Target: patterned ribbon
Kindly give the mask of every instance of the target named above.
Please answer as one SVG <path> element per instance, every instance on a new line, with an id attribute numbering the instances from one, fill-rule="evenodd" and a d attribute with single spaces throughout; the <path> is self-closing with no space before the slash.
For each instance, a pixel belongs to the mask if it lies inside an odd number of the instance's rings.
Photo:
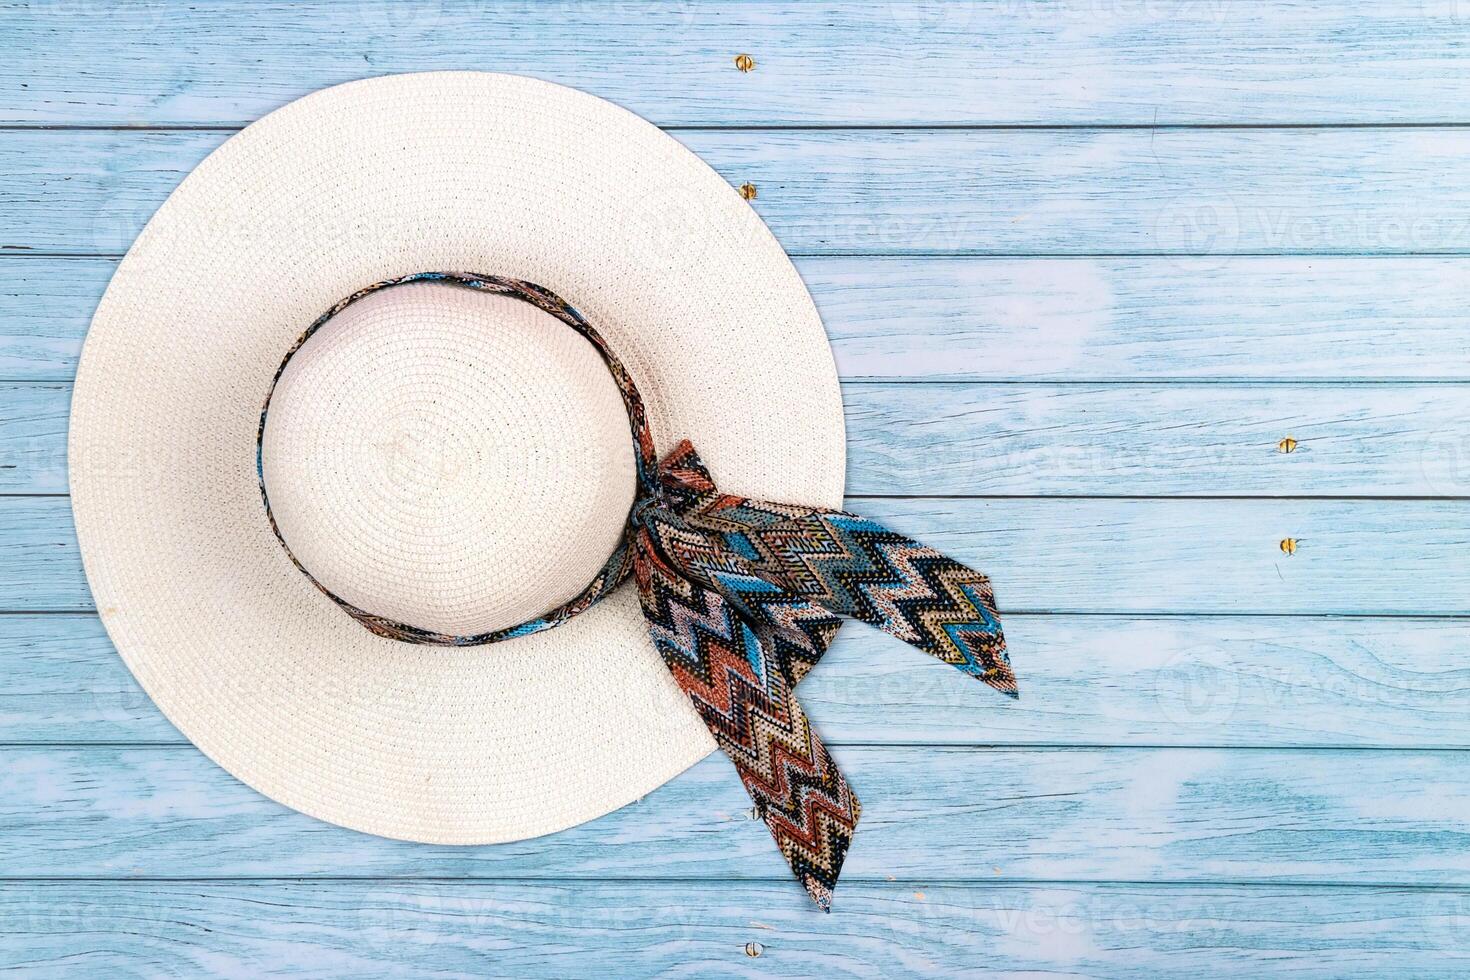
<path id="1" fill-rule="evenodd" d="M 638 492 L 623 538 L 594 581 L 573 600 L 527 623 L 479 635 L 452 636 L 385 619 L 351 605 L 322 586 L 292 555 L 297 567 L 321 590 L 373 633 L 413 643 L 461 646 L 494 642 L 550 628 L 593 605 L 632 574 L 655 647 L 736 770 L 792 871 L 822 909 L 830 911 L 831 897 L 860 814 L 860 804 L 795 697 L 795 687 L 825 653 L 844 616 L 870 623 L 1011 697 L 1018 693 L 987 577 L 873 521 L 843 511 L 785 505 L 722 494 L 687 440 L 658 462 L 640 395 L 624 366 L 581 314 L 548 290 L 524 281 L 466 273 L 419 273 L 374 284 L 340 301 L 307 329 L 284 358 L 275 380 L 306 339 L 335 314 L 372 292 L 410 282 L 443 282 L 527 301 L 570 326 L 593 344 L 609 367 L 627 408 L 637 461 Z M 262 474 L 261 490 L 268 517 L 271 510 Z M 260 416 L 263 437 L 270 394 Z M 277 539 L 291 552 L 272 519 Z"/>

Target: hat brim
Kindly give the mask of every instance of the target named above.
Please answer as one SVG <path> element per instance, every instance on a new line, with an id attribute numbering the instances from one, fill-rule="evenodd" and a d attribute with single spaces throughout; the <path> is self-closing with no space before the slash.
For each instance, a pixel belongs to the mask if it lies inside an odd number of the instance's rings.
<path id="1" fill-rule="evenodd" d="M 423 270 L 471 271 L 534 280 L 568 298 L 606 337 L 640 384 L 659 449 L 690 437 L 727 491 L 824 507 L 842 502 L 844 423 L 833 359 L 813 303 L 779 244 L 734 189 L 677 141 L 625 110 L 580 92 L 528 78 L 484 73 L 430 73 L 370 79 L 323 90 L 280 109 L 235 135 L 190 174 L 153 217 L 117 270 L 92 322 L 75 385 L 70 435 L 70 482 L 81 553 L 100 616 L 121 656 L 164 714 L 213 761 L 267 796 L 320 819 L 375 834 L 432 843 L 486 843 L 535 837 L 591 819 L 641 797 L 713 750 L 714 743 L 652 647 L 631 587 L 555 630 L 495 645 L 460 649 L 416 646 L 375 636 L 350 619 L 295 569 L 271 533 L 258 492 L 253 454 L 261 403 L 282 355 L 301 330 L 336 300 L 375 281 Z"/>

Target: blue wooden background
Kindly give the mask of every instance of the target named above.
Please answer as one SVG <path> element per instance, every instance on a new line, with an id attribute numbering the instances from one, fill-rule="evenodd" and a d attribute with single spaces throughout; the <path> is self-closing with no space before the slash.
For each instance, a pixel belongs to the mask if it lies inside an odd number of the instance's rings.
<path id="1" fill-rule="evenodd" d="M 868 976 L 1002 972 L 1044 975 L 1456 975 L 1470 968 L 1470 99 L 1470 0 L 973 0 L 957 2 L 252 2 L 0 2 L 0 730 L 0 967 L 37 975 Z M 367 75 L 441 67 L 516 71 L 582 87 L 648 116 L 759 196 L 753 204 L 793 255 L 821 307 L 845 382 L 854 505 L 978 563 L 996 578 L 1026 698 L 1004 705 L 940 665 L 854 626 L 803 687 L 806 704 L 868 805 L 832 916 L 816 914 L 786 872 L 722 758 L 713 758 L 624 811 L 550 838 L 482 849 L 415 846 L 333 829 L 262 798 L 204 760 L 156 712 L 117 659 L 94 615 L 69 519 L 64 447 L 71 376 L 90 315 L 120 254 L 173 185 L 236 128 L 314 88 Z"/>

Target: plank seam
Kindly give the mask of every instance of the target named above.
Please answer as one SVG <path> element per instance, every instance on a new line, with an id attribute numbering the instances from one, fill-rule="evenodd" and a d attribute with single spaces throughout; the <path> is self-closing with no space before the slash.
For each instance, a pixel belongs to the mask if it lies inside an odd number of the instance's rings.
<path id="1" fill-rule="evenodd" d="M 1470 746 L 1422 746 L 1355 744 L 1346 745 L 1296 744 L 1187 744 L 1084 743 L 908 742 L 846 741 L 827 739 L 825 743 L 832 747 L 859 749 L 912 749 L 952 754 L 1001 754 L 1074 752 L 1079 753 L 1219 751 L 1244 752 L 1341 753 L 1358 752 L 1421 754 L 1448 754 L 1470 752 Z M 45 749 L 91 751 L 103 749 L 196 752 L 197 748 L 189 741 L 174 742 L 147 741 L 57 742 L 0 742 L 0 751 Z"/>
<path id="2" fill-rule="evenodd" d="M 1470 120 L 1445 119 L 1441 120 L 1343 122 L 1311 121 L 1276 122 L 1254 121 L 1226 123 L 1190 122 L 1049 123 L 1045 122 L 991 123 L 836 122 L 832 123 L 682 123 L 659 126 L 666 133 L 860 132 L 909 133 L 938 132 L 1048 132 L 1174 131 L 1289 130 L 1421 130 L 1470 128 Z M 0 132 L 68 132 L 147 133 L 198 132 L 236 133 L 244 129 L 251 122 L 124 124 L 90 123 L 30 123 L 0 121 Z"/>
<path id="3" fill-rule="evenodd" d="M 1447 377 L 1433 378 L 1403 377 L 1374 378 L 1350 377 L 1337 378 L 1316 376 L 1297 378 L 1280 376 L 1264 378 L 1221 376 L 1202 377 L 1182 376 L 1166 376 L 1075 378 L 1022 377 L 1000 378 L 956 376 L 905 377 L 899 376 L 864 375 L 838 378 L 843 387 L 947 387 L 976 389 L 990 387 L 1019 387 L 1073 389 L 1116 387 L 1147 388 L 1151 387 L 1248 388 L 1283 387 L 1328 388 L 1409 388 L 1421 386 L 1465 387 L 1470 392 L 1470 377 Z M 38 390 L 64 391 L 74 387 L 74 378 L 0 377 L 0 386 Z"/>
<path id="4" fill-rule="evenodd" d="M 853 501 L 997 501 L 1024 500 L 1075 501 L 1176 501 L 1187 502 L 1260 501 L 1287 502 L 1297 501 L 1316 502 L 1458 502 L 1470 500 L 1468 495 L 1401 495 L 1303 494 L 1281 495 L 1259 494 L 1252 495 L 1234 494 L 1158 494 L 1154 495 L 1114 494 L 892 494 L 865 493 L 847 495 L 846 499 Z M 0 491 L 0 501 L 7 499 L 68 499 L 70 494 L 62 492 L 38 492 Z"/>
<path id="5" fill-rule="evenodd" d="M 1290 613 L 1263 609 L 1220 611 L 1177 609 L 1170 610 L 1150 609 L 1082 609 L 1018 607 L 1000 610 L 1004 616 L 1105 617 L 1132 619 L 1225 619 L 1251 619 L 1274 618 L 1311 619 L 1434 620 L 1452 621 L 1470 620 L 1470 612 L 1462 613 L 1439 610 L 1404 611 L 1400 610 L 1349 610 Z M 0 609 L 0 616 L 40 616 L 63 615 L 96 616 L 95 605 L 59 608 L 22 608 Z"/>
<path id="6" fill-rule="evenodd" d="M 898 252 L 872 252 L 844 251 L 840 252 L 788 252 L 792 257 L 802 256 L 811 258 L 842 259 L 862 258 L 901 261 L 916 259 L 967 261 L 999 261 L 1038 258 L 1084 261 L 1102 258 L 1142 258 L 1155 259 L 1228 257 L 1265 258 L 1319 257 L 1324 253 L 1314 252 L 1292 253 L 1268 252 L 1118 252 L 1093 253 L 1079 252 L 1053 253 L 1002 252 L 996 251 L 968 255 L 951 251 L 941 252 L 908 251 Z M 35 250 L 29 246 L 0 244 L 0 260 L 7 258 L 33 259 L 96 260 L 119 261 L 126 253 L 114 252 L 68 252 Z M 1342 257 L 1368 261 L 1413 258 L 1445 258 L 1440 252 L 1343 252 Z M 1470 249 L 1463 254 L 1448 257 L 1470 257 Z"/>
<path id="7" fill-rule="evenodd" d="M 1454 622 L 1470 618 L 1470 614 L 1442 613 L 1403 613 L 1319 612 L 1295 614 L 1276 612 L 1238 612 L 1234 611 L 1200 612 L 1177 611 L 1163 612 L 1103 611 L 1043 611 L 1014 609 L 1005 612 L 1008 617 L 1018 618 L 1079 617 L 1116 618 L 1126 620 L 1157 619 L 1208 619 L 1212 618 L 1302 620 L 1375 620 L 1379 619 L 1437 621 Z M 0 617 L 15 616 L 28 616 L 96 618 L 95 610 L 79 609 L 0 609 Z"/>
<path id="8" fill-rule="evenodd" d="M 548 877 L 544 876 L 335 876 L 210 876 L 200 877 L 0 876 L 0 885 L 74 885 L 83 883 L 114 887 L 141 885 L 228 885 L 244 883 L 293 884 L 309 885 L 369 883 L 396 884 L 493 885 L 582 885 L 597 884 L 630 886 L 708 884 L 789 884 L 789 876 L 716 877 L 702 876 L 599 877 L 595 876 Z M 1470 894 L 1470 884 L 1447 883 L 1339 882 L 1313 880 L 1293 881 L 1242 878 L 1142 880 L 1138 879 L 1009 878 L 1002 880 L 980 877 L 874 877 L 848 873 L 843 876 L 842 885 L 859 884 L 904 887 L 927 885 L 1013 889 L 1048 887 L 1210 888 L 1372 890 L 1459 894 Z"/>
<path id="9" fill-rule="evenodd" d="M 1241 752 L 1270 751 L 1305 752 L 1402 752 L 1418 754 L 1470 752 L 1470 745 L 1415 746 L 1379 744 L 1307 744 L 1303 743 L 1211 744 L 1127 743 L 1041 743 L 1015 742 L 1007 743 L 892 741 L 850 741 L 828 738 L 823 743 L 836 749 L 898 749 L 1000 752 L 1027 751 L 1218 751 Z M 45 749 L 66 750 L 194 750 L 195 746 L 186 741 L 79 741 L 48 742 L 0 741 L 0 751 Z"/>

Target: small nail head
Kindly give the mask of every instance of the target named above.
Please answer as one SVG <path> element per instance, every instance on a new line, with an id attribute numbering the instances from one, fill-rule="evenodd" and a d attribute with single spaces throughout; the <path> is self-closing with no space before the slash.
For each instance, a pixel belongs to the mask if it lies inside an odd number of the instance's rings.
<path id="1" fill-rule="evenodd" d="M 739 193 L 743 199 L 749 201 L 758 197 L 758 189 L 754 184 L 747 182 L 739 186 Z"/>
<path id="2" fill-rule="evenodd" d="M 757 942 L 748 942 L 745 947 L 745 952 L 748 957 L 758 957 L 762 954 L 764 949 L 763 945 Z"/>
<path id="3" fill-rule="evenodd" d="M 1277 446 L 1278 452 L 1285 454 L 1293 453 L 1298 445 L 1297 441 L 1288 434 L 1278 442 Z"/>
<path id="4" fill-rule="evenodd" d="M 752 56 L 742 52 L 735 57 L 734 62 L 737 69 L 743 73 L 748 73 L 755 68 L 756 63 Z"/>
<path id="5" fill-rule="evenodd" d="M 1298 542 L 1296 538 L 1285 538 L 1280 541 L 1280 550 L 1285 554 L 1290 556 L 1295 554 L 1297 550 Z"/>

